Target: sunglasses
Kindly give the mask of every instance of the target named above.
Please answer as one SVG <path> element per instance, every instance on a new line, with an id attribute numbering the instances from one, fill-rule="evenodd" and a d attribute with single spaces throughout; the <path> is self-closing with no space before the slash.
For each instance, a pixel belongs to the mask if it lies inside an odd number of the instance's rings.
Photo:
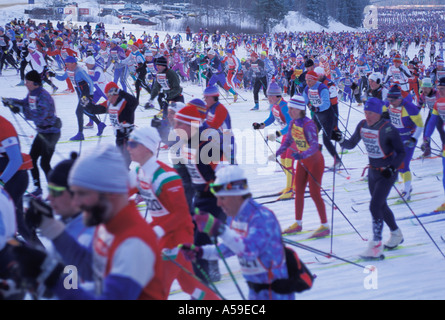
<path id="1" fill-rule="evenodd" d="M 139 146 L 140 144 L 139 142 L 132 140 L 128 141 L 127 142 L 127 146 L 132 149 L 133 149 Z"/>
<path id="2" fill-rule="evenodd" d="M 48 185 L 48 191 L 50 196 L 54 198 L 60 197 L 67 189 L 66 187 L 50 185 Z"/>
<path id="3" fill-rule="evenodd" d="M 248 189 L 247 180 L 243 179 L 244 180 L 239 180 L 235 181 L 225 184 L 217 184 L 219 185 L 214 184 L 210 184 L 210 191 L 215 195 L 221 191 L 244 190 Z"/>

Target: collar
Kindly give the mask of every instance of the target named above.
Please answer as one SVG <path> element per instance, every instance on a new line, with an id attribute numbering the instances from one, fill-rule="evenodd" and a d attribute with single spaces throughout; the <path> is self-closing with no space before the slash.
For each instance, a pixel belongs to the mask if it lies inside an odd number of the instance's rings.
<path id="1" fill-rule="evenodd" d="M 159 164 L 157 162 L 157 158 L 154 156 L 152 156 L 149 160 L 144 163 L 140 168 L 141 168 L 145 177 L 152 177 L 157 169 L 159 168 Z"/>

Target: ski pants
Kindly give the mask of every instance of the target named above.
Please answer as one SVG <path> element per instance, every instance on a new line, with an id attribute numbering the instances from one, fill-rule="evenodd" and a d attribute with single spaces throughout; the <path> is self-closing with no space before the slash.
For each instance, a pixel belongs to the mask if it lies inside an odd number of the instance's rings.
<path id="1" fill-rule="evenodd" d="M 322 112 L 317 112 L 313 113 L 313 119 L 317 126 L 318 132 L 322 129 L 323 143 L 328 151 L 336 162 L 340 159 L 334 145 L 333 145 L 331 140 L 332 134 L 334 127 L 335 115 L 334 110 L 331 106 L 328 109 Z"/>
<path id="2" fill-rule="evenodd" d="M 262 86 L 264 95 L 267 97 L 267 79 L 265 75 L 264 77 L 258 78 L 254 78 L 253 91 L 254 98 L 254 102 L 255 104 L 259 103 L 259 92 Z"/>
<path id="3" fill-rule="evenodd" d="M 40 175 L 39 168 L 37 164 L 38 159 L 40 158 L 40 168 L 45 172 L 46 178 L 51 170 L 51 164 L 50 166 L 51 159 L 55 151 L 56 144 L 59 139 L 61 134 L 60 133 L 38 133 L 35 138 L 31 146 L 31 149 L 29 153 L 33 164 L 33 168 L 31 169 L 31 173 L 33 180 L 34 186 L 41 188 L 40 179 Z"/>

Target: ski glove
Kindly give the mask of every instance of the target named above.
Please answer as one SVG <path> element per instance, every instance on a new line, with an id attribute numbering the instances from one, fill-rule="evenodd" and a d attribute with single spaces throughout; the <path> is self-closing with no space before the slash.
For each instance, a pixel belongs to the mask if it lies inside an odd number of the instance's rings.
<path id="1" fill-rule="evenodd" d="M 300 153 L 296 152 L 294 153 L 291 154 L 291 155 L 295 160 L 299 160 L 303 158 L 302 157 Z"/>
<path id="2" fill-rule="evenodd" d="M 191 261 L 196 261 L 197 259 L 201 259 L 203 255 L 203 249 L 199 246 L 194 245 L 194 244 L 187 243 L 185 244 L 181 244 L 178 246 L 181 251 L 183 254 L 186 260 Z"/>
<path id="3" fill-rule="evenodd" d="M 12 98 L 2 98 L 2 102 L 5 107 L 9 107 L 13 113 L 19 113 L 21 109 L 17 106 L 15 106 L 14 107 Z"/>
<path id="4" fill-rule="evenodd" d="M 273 142 L 277 140 L 275 139 L 281 136 L 281 133 L 278 131 L 274 132 L 276 133 L 272 133 L 268 134 L 267 139 L 268 141 L 272 141 Z"/>
<path id="5" fill-rule="evenodd" d="M 391 165 L 386 167 L 381 171 L 382 176 L 388 179 L 392 177 L 396 172 L 396 169 Z"/>
<path id="6" fill-rule="evenodd" d="M 426 148 L 427 150 L 430 144 L 430 138 L 424 138 L 424 141 L 421 146 L 421 150 L 424 152 L 425 152 Z"/>
<path id="7" fill-rule="evenodd" d="M 252 126 L 254 130 L 262 129 L 266 126 L 265 125 L 264 123 L 260 123 L 254 122 L 252 125 Z"/>
<path id="8" fill-rule="evenodd" d="M 29 228 L 33 230 L 40 227 L 42 220 L 42 216 L 45 216 L 53 220 L 53 211 L 51 207 L 43 201 L 39 199 L 35 198 L 31 198 L 29 202 L 29 207 L 25 214 L 25 220 L 26 224 Z"/>
<path id="9" fill-rule="evenodd" d="M 194 220 L 196 223 L 197 227 L 200 232 L 205 233 L 211 237 L 216 237 L 223 233 L 225 226 L 223 222 L 212 215 L 208 213 L 204 212 L 200 211 L 202 212 L 197 212 L 194 216 Z"/>
<path id="10" fill-rule="evenodd" d="M 405 147 L 412 148 L 414 148 L 416 146 L 417 140 L 413 137 L 409 138 L 408 140 L 404 141 L 404 143 Z"/>
<path id="11" fill-rule="evenodd" d="M 51 297 L 51 289 L 55 287 L 59 278 L 63 272 L 64 266 L 55 259 L 49 256 L 45 251 L 29 247 L 25 245 L 20 245 L 12 248 L 13 255 L 18 264 L 19 273 L 26 286 L 37 293 L 38 296 Z"/>

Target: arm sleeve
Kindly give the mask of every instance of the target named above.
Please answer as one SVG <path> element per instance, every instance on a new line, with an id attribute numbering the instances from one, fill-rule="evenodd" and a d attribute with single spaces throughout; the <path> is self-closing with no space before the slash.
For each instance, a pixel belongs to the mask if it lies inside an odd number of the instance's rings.
<path id="1" fill-rule="evenodd" d="M 5 145 L 5 141 L 2 142 L 3 146 L 5 146 L 5 149 L 9 160 L 7 165 L 5 169 L 1 175 L 0 174 L 0 179 L 4 181 L 5 183 L 9 181 L 12 177 L 19 169 L 23 162 L 23 160 L 17 138 L 16 137 L 12 137 L 7 139 L 8 140 L 14 140 L 18 142 L 15 144 L 10 144 L 6 146 Z"/>
<path id="2" fill-rule="evenodd" d="M 355 131 L 353 135 L 350 138 L 350 139 L 344 141 L 340 144 L 342 148 L 347 149 L 352 149 L 358 144 L 361 139 L 360 131 L 363 126 L 365 122 L 365 120 L 362 120 L 357 126 Z"/>

